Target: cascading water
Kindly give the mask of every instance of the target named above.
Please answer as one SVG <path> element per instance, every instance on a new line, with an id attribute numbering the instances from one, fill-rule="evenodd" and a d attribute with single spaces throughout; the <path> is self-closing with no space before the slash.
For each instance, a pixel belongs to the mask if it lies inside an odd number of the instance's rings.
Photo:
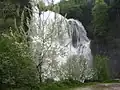
<path id="1" fill-rule="evenodd" d="M 90 41 L 87 36 L 86 29 L 85 31 L 84 27 L 81 22 L 78 21 L 73 19 L 69 19 L 67 20 L 68 22 L 69 25 L 70 23 L 69 27 L 70 25 L 69 30 L 72 30 L 68 32 L 71 32 L 71 38 L 72 46 L 75 50 L 77 54 L 77 55 L 81 55 L 85 57 L 84 58 L 88 60 L 89 67 L 92 67 L 92 56 L 90 46 Z"/>
<path id="2" fill-rule="evenodd" d="M 72 19 L 68 19 L 57 13 L 50 11 L 42 12 L 40 16 L 39 15 L 39 11 L 36 5 L 38 4 L 36 3 L 34 3 L 33 5 L 32 3 L 33 15 L 31 22 L 31 29 L 30 36 L 32 39 L 31 47 L 33 51 L 32 51 L 35 58 L 35 61 L 37 65 L 41 63 L 42 63 L 42 72 L 43 79 L 51 78 L 55 80 L 57 80 L 68 78 L 66 74 L 69 72 L 65 69 L 64 69 L 68 62 L 70 56 L 83 56 L 85 59 L 87 63 L 87 68 L 92 67 L 92 58 L 90 46 L 90 41 L 87 36 L 87 34 L 83 26 L 79 21 Z M 82 68 L 77 68 L 80 69 Z M 78 77 L 77 79 L 79 80 Z M 79 64 L 78 66 L 80 66 Z M 73 70 L 75 70 L 74 68 Z M 81 73 L 83 73 L 82 71 Z M 71 64 L 72 66 L 72 63 Z"/>

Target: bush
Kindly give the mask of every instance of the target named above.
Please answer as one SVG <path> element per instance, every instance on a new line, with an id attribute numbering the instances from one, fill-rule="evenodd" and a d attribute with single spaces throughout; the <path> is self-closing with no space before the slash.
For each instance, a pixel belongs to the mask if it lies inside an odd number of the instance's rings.
<path id="1" fill-rule="evenodd" d="M 14 34 L 11 30 L 8 34 L 4 34 L 0 36 L 0 82 L 2 87 L 0 88 L 2 89 L 12 87 L 22 87 L 26 86 L 24 87 L 34 87 L 37 83 L 37 72 L 34 62 L 33 62 L 30 54 L 29 51 L 28 47 L 26 43 L 22 41 L 22 37 L 20 37 L 19 33 L 14 32 Z"/>
<path id="2" fill-rule="evenodd" d="M 92 69 L 88 67 L 88 63 L 86 59 L 85 58 L 81 56 L 73 55 L 74 56 L 70 56 L 67 61 L 67 63 L 62 67 L 64 68 L 63 72 L 66 72 L 65 76 L 66 74 L 66 79 L 71 79 L 82 82 L 82 84 L 85 80 L 89 80 L 93 78 L 93 74 L 94 74 Z"/>
<path id="3" fill-rule="evenodd" d="M 109 60 L 106 56 L 96 55 L 94 59 L 94 66 L 96 74 L 95 79 L 96 80 L 100 81 L 104 81 L 109 80 L 109 75 L 108 64 L 108 60 Z"/>

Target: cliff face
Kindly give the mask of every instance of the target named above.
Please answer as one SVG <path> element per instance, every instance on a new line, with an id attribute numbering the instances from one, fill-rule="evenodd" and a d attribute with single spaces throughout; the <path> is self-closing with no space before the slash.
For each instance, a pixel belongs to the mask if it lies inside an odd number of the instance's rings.
<path id="1" fill-rule="evenodd" d="M 110 33 L 110 35 L 106 37 L 109 37 L 108 41 L 104 42 L 100 42 L 98 43 L 94 41 L 96 40 L 92 40 L 91 45 L 92 52 L 94 56 L 98 54 L 108 56 L 109 60 L 110 58 L 109 64 L 109 68 L 111 69 L 109 69 L 111 73 L 112 77 L 116 78 L 120 78 L 120 21 L 119 23 L 120 19 L 120 16 L 118 15 L 115 16 L 111 18 L 114 18 L 113 23 L 112 21 L 109 27 Z"/>
<path id="2" fill-rule="evenodd" d="M 112 77 L 119 77 L 120 71 L 120 64 L 119 66 L 120 62 L 120 39 L 115 41 L 117 42 L 117 44 L 115 43 L 110 43 L 109 45 L 99 44 L 98 44 L 93 41 L 92 40 L 91 47 L 93 56 L 98 55 L 103 55 L 108 56 L 109 60 L 108 64 L 109 62 L 109 69 L 111 73 Z"/>

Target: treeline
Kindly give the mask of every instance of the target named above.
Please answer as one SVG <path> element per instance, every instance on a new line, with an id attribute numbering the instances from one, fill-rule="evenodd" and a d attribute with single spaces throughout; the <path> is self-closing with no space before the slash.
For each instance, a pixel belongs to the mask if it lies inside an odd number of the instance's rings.
<path id="1" fill-rule="evenodd" d="M 65 1 L 67 0 L 63 0 L 59 3 L 60 7 L 60 13 L 64 16 L 65 14 L 67 18 L 72 18 L 77 19 L 81 21 L 85 27 L 88 33 L 89 38 L 93 39 L 91 40 L 104 41 L 104 40 L 108 41 L 108 39 L 113 39 L 117 36 L 118 36 L 119 31 L 118 30 L 120 29 L 119 27 L 120 23 L 118 22 L 120 19 L 120 15 L 119 17 L 120 11 L 120 0 L 73 0 Z"/>

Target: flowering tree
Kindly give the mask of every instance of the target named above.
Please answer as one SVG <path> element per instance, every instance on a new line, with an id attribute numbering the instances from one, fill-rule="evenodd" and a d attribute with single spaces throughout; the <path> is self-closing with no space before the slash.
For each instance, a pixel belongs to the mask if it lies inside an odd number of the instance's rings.
<path id="1" fill-rule="evenodd" d="M 60 69 L 60 63 L 62 60 L 60 62 L 60 57 L 64 56 L 65 54 L 64 50 L 64 46 L 60 45 L 61 42 L 61 44 L 65 41 L 61 38 L 63 38 L 65 33 L 67 32 L 66 21 L 64 17 L 60 16 L 56 13 L 50 12 L 52 11 L 45 12 L 41 12 L 41 14 L 39 14 L 39 10 L 35 4 L 33 4 L 33 13 L 31 23 L 29 27 L 29 28 L 31 31 L 29 33 L 32 40 L 31 42 L 31 46 L 35 62 L 36 62 L 37 68 L 39 73 L 40 81 L 41 82 L 46 79 L 48 78 L 52 78 L 53 79 L 58 78 L 57 75 Z M 59 8 L 53 7 L 53 9 L 57 9 Z"/>

